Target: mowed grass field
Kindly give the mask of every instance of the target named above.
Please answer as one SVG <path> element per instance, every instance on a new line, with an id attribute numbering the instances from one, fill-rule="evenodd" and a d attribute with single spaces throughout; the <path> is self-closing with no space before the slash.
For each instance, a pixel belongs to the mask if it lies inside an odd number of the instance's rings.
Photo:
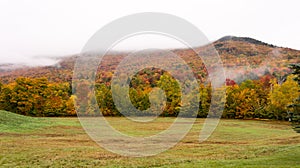
<path id="1" fill-rule="evenodd" d="M 217 128 L 210 138 L 206 141 L 201 143 L 198 142 L 199 135 L 204 119 L 197 119 L 193 127 L 186 137 L 174 147 L 167 151 L 159 154 L 155 156 L 134 158 L 121 156 L 107 151 L 97 145 L 84 131 L 77 118 L 35 118 L 22 116 L 0 110 L 0 167 L 300 167 L 300 134 L 295 133 L 290 126 L 288 122 L 270 121 L 240 120 L 221 120 Z M 169 127 L 175 118 L 159 118 L 150 124 L 144 123 L 135 123 L 130 121 L 125 118 L 111 117 L 106 119 L 117 129 L 132 136 L 152 135 Z"/>

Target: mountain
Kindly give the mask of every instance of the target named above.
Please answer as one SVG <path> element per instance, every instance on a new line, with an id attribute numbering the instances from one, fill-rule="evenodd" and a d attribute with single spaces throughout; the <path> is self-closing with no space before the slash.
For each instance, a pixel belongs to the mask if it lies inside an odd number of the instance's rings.
<path id="1" fill-rule="evenodd" d="M 276 74 L 288 73 L 290 70 L 286 67 L 291 63 L 300 63 L 300 51 L 288 48 L 278 47 L 274 45 L 265 43 L 258 40 L 247 37 L 226 36 L 212 43 L 215 47 L 223 62 L 223 66 L 226 72 L 226 77 L 238 81 L 247 78 L 255 78 L 267 74 L 271 74 L 278 73 Z M 4 83 L 10 83 L 20 76 L 36 78 L 41 77 L 47 77 L 50 81 L 57 82 L 66 81 L 71 82 L 74 64 L 77 57 L 77 55 L 66 57 L 62 57 L 58 63 L 52 66 L 43 66 L 35 67 L 17 66 L 12 64 L 6 65 L 0 65 L 0 81 Z M 205 65 L 202 62 L 191 49 L 177 49 L 172 51 L 179 55 L 191 66 L 196 76 L 202 81 L 207 77 L 207 73 Z M 98 76 L 102 82 L 111 78 L 112 73 L 120 62 L 126 55 L 121 53 L 112 53 L 104 57 L 98 70 Z M 199 51 L 204 47 L 198 47 Z"/>
<path id="2" fill-rule="evenodd" d="M 224 37 L 223 37 L 218 40 L 217 41 L 217 42 L 232 41 L 237 41 L 244 42 L 257 45 L 262 45 L 272 47 L 274 48 L 277 47 L 271 44 L 268 44 L 258 40 L 252 38 L 246 37 L 242 37 L 230 36 L 226 36 Z"/>
<path id="3" fill-rule="evenodd" d="M 253 79 L 257 78 L 260 76 L 268 74 L 272 74 L 275 76 L 282 76 L 285 74 L 290 72 L 288 65 L 291 63 L 300 63 L 300 51 L 288 48 L 278 47 L 274 45 L 265 43 L 258 40 L 247 37 L 241 37 L 227 36 L 218 40 L 213 43 L 216 49 L 221 57 L 223 61 L 223 65 L 225 69 L 227 77 L 233 79 L 238 82 L 242 81 L 248 78 Z"/>

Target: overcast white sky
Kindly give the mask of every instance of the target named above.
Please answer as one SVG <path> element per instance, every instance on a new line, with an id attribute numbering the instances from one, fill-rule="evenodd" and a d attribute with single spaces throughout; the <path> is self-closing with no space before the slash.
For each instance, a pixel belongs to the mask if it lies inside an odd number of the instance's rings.
<path id="1" fill-rule="evenodd" d="M 51 56 L 58 56 L 79 53 L 84 45 L 93 34 L 104 25 L 120 17 L 139 12 L 162 12 L 172 14 L 185 19 L 198 27 L 207 36 L 209 40 L 213 41 L 226 35 L 245 36 L 255 38 L 262 41 L 280 46 L 288 47 L 296 49 L 300 49 L 300 13 L 299 9 L 300 5 L 299 1 L 295 0 L 272 0 L 268 1 L 256 0 L 189 0 L 191 1 L 159 0 L 144 1 L 138 0 L 111 0 L 107 1 L 93 0 L 51 0 L 47 1 L 35 0 L 0 0 L 0 63 L 11 63 L 32 62 L 36 60 L 36 57 Z M 135 43 L 130 42 L 126 47 L 135 47 Z M 173 43 L 170 43 L 172 48 Z"/>

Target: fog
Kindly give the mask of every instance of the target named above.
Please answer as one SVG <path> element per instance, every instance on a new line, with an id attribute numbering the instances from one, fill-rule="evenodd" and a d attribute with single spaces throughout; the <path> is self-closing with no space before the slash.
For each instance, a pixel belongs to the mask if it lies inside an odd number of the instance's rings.
<path id="1" fill-rule="evenodd" d="M 199 28 L 207 37 L 211 42 L 227 35 L 230 35 L 254 38 L 270 44 L 297 49 L 300 49 L 300 40 L 298 40 L 300 25 L 298 21 L 300 17 L 300 13 L 298 9 L 300 1 L 286 0 L 287 1 L 273 0 L 265 1 L 255 0 L 249 1 L 229 0 L 225 1 L 221 0 L 197 1 L 173 1 L 169 0 L 163 1 L 156 0 L 145 2 L 136 0 L 122 1 L 113 0 L 103 2 L 95 0 L 86 1 L 80 0 L 69 0 L 61 1 L 57 0 L 45 1 L 29 0 L 25 1 L 11 0 L 0 0 L 0 64 L 9 63 L 25 64 L 33 66 L 40 65 L 53 65 L 57 60 L 48 58 L 48 56 L 62 56 L 75 54 L 79 53 L 85 44 L 93 34 L 103 26 L 116 19 L 127 15 L 142 12 L 159 12 L 172 14 L 187 20 Z M 123 48 L 131 50 L 146 46 L 152 46 L 153 40 L 148 40 L 128 42 Z M 157 46 L 175 48 L 179 46 L 175 43 L 156 40 Z"/>

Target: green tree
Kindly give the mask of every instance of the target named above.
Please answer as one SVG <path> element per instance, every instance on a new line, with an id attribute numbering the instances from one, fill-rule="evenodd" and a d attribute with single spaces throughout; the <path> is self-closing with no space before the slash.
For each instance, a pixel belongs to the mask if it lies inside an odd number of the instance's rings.
<path id="1" fill-rule="evenodd" d="M 204 84 L 200 84 L 200 96 L 199 107 L 199 111 L 197 117 L 205 118 L 207 115 L 210 107 L 211 99 L 211 85 L 209 85 L 205 86 Z"/>
<path id="2" fill-rule="evenodd" d="M 114 102 L 112 96 L 111 89 L 107 86 L 104 84 L 96 84 L 95 89 L 96 87 L 96 91 L 95 91 L 97 103 L 100 109 L 100 110 L 104 116 L 119 116 L 120 114 L 115 107 Z"/>
<path id="3" fill-rule="evenodd" d="M 166 99 L 166 106 L 164 110 L 163 116 L 177 116 L 180 110 L 181 104 L 181 89 L 177 81 L 173 78 L 168 73 L 164 73 L 160 78 L 160 79 L 157 84 L 161 89 L 165 91 Z"/>
<path id="4" fill-rule="evenodd" d="M 294 101 L 293 103 L 288 106 L 291 111 L 294 114 L 291 116 L 292 122 L 293 127 L 296 132 L 300 133 L 300 94 Z M 300 88 L 299 90 L 300 84 L 300 64 L 291 64 L 290 67 L 293 71 L 294 76 L 295 75 L 294 79 L 298 84 L 298 93 L 300 92 Z"/>

